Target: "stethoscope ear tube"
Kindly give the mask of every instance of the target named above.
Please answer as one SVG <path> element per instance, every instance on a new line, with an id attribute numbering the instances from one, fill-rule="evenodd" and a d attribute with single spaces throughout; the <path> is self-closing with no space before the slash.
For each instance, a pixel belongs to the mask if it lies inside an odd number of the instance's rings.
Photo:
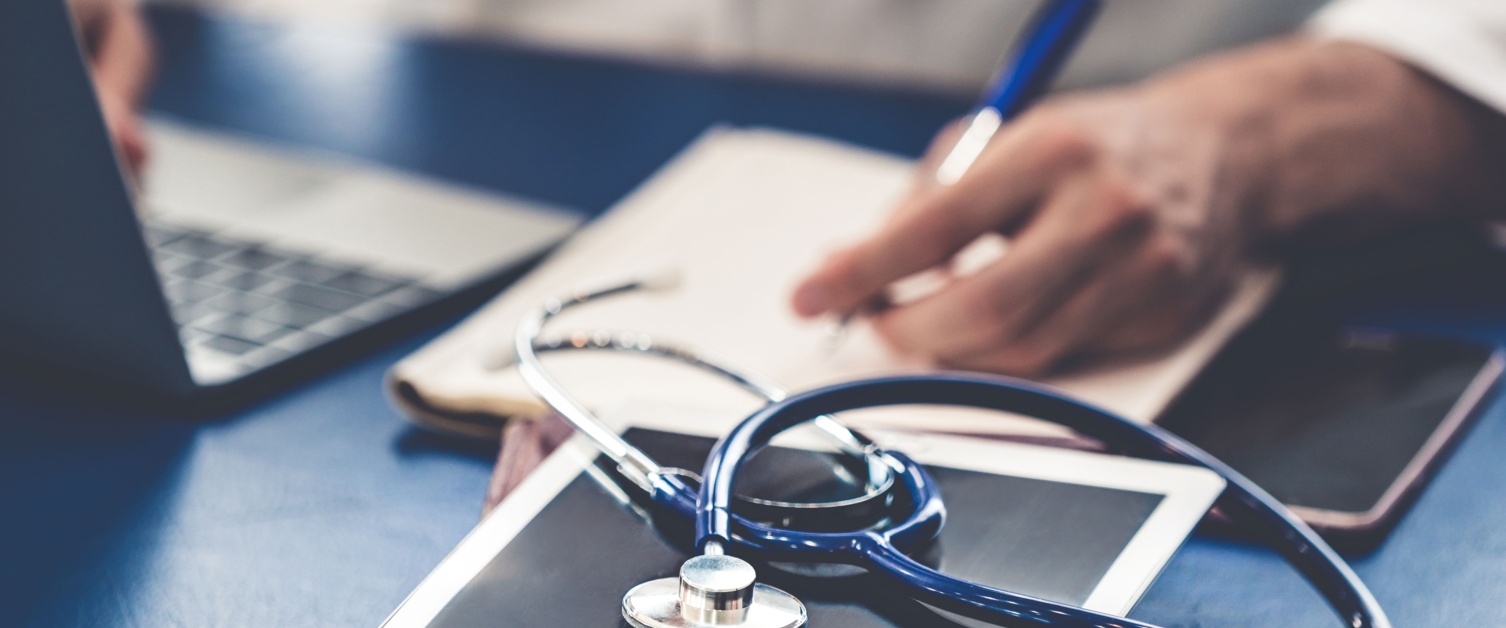
<path id="1" fill-rule="evenodd" d="M 639 333 L 602 330 L 580 331 L 547 340 L 540 338 L 545 323 L 566 310 L 602 299 L 638 291 L 662 289 L 674 282 L 663 276 L 619 283 L 546 301 L 542 306 L 523 315 L 514 334 L 514 354 L 518 371 L 527 386 L 617 465 L 621 475 L 665 504 L 690 505 L 682 511 L 688 516 L 694 511 L 692 500 L 679 497 L 697 493 L 672 477 L 681 471 L 664 467 L 605 425 L 588 408 L 562 388 L 538 358 L 543 353 L 573 351 L 605 351 L 664 359 L 708 373 L 772 402 L 784 398 L 788 393 L 771 381 L 686 348 Z M 863 494 L 835 501 L 801 502 L 747 497 L 741 500 L 745 513 L 760 520 L 776 521 L 787 527 L 849 529 L 874 525 L 883 518 L 897 480 L 895 472 L 872 452 L 878 447 L 867 437 L 829 417 L 818 417 L 813 423 L 837 447 L 840 462 L 853 477 L 863 478 Z"/>
<path id="2" fill-rule="evenodd" d="M 696 513 L 697 547 L 710 540 L 730 540 L 731 487 L 742 461 L 783 431 L 817 416 L 864 408 L 898 405 L 935 405 L 977 407 L 1025 415 L 1061 425 L 1098 440 L 1126 455 L 1201 466 L 1220 474 L 1228 483 L 1219 504 L 1233 521 L 1272 545 L 1321 593 L 1352 628 L 1388 628 L 1391 624 L 1366 586 L 1335 551 L 1284 506 L 1245 477 L 1202 450 L 1157 426 L 1138 424 L 1070 398 L 1039 385 L 1015 379 L 974 374 L 939 374 L 877 378 L 843 383 L 798 394 L 768 406 L 747 418 L 717 443 L 706 464 Z M 1048 603 L 1069 615 L 1081 610 Z M 946 600 L 945 592 L 932 592 L 931 599 Z M 1052 618 L 1043 616 L 1041 623 L 1058 623 Z"/>

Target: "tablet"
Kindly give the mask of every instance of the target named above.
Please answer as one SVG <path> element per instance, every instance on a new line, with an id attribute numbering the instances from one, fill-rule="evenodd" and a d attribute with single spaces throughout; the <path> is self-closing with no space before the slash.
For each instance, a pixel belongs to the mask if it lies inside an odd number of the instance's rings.
<path id="1" fill-rule="evenodd" d="M 1378 545 L 1418 496 L 1499 387 L 1506 357 L 1496 346 L 1381 329 L 1304 328 L 1289 324 L 1254 327 L 1229 347 L 1157 422 L 1218 458 L 1279 499 L 1341 551 L 1369 551 Z"/>
<path id="2" fill-rule="evenodd" d="M 874 435 L 881 445 L 903 451 L 929 468 L 947 501 L 947 521 L 939 538 L 923 559 L 951 575 L 1120 616 L 1126 615 L 1224 489 L 1224 480 L 1210 471 L 1192 467 L 1026 445 L 931 435 Z M 624 592 L 643 581 L 675 575 L 685 555 L 671 536 L 689 536 L 682 531 L 656 530 L 631 493 L 638 489 L 617 479 L 584 439 L 577 436 L 552 455 L 450 553 L 382 625 L 388 628 L 465 628 L 487 626 L 623 627 L 619 605 Z M 813 626 L 946 626 L 951 621 L 870 574 L 833 578 L 801 577 L 760 563 L 759 579 L 797 594 L 808 606 Z M 630 404 L 608 414 L 609 423 L 663 465 L 699 469 L 726 421 L 708 421 L 705 413 L 660 405 Z M 744 474 L 756 486 L 778 485 L 771 478 L 808 479 L 814 464 L 826 475 L 831 463 L 818 434 L 796 433 L 760 454 Z"/>

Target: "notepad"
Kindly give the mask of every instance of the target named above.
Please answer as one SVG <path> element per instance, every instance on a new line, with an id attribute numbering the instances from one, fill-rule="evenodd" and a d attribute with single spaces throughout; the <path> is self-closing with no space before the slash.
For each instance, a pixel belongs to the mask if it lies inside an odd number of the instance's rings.
<path id="1" fill-rule="evenodd" d="M 567 243 L 528 276 L 452 330 L 394 366 L 389 377 L 393 398 L 416 420 L 428 426 L 480 436 L 495 435 L 502 419 L 537 415 L 545 410 L 512 369 L 511 337 L 520 315 L 550 297 L 647 273 L 676 272 L 680 287 L 669 293 L 625 296 L 569 312 L 552 322 L 549 331 L 634 331 L 697 349 L 797 390 L 859 377 L 924 371 L 932 367 L 895 355 L 872 330 L 859 323 L 833 351 L 821 322 L 798 319 L 788 306 L 793 286 L 834 248 L 861 238 L 879 224 L 911 184 L 914 165 L 911 160 L 831 140 L 767 129 L 714 128 L 706 133 L 633 193 Z M 1092 361 L 1043 382 L 1138 421 L 1152 421 L 1230 337 L 1259 311 L 1280 279 L 1276 271 L 1264 270 L 1246 276 L 1220 313 L 1185 341 L 1155 353 Z M 716 379 L 687 368 L 646 358 L 594 353 L 545 356 L 558 378 L 588 406 L 602 408 L 632 400 L 664 400 L 741 416 L 763 403 Z M 926 411 L 923 418 L 902 408 L 855 412 L 848 420 L 871 428 L 1035 437 L 1067 436 L 1063 430 L 1021 418 L 974 410 Z"/>

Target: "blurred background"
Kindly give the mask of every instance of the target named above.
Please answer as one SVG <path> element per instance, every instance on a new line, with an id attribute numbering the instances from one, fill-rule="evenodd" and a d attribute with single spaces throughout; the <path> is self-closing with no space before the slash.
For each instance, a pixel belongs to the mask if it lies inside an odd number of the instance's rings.
<path id="1" fill-rule="evenodd" d="M 278 21 L 358 22 L 401 30 L 669 64 L 728 69 L 848 83 L 952 93 L 973 93 L 987 78 L 1035 2 L 1027 0 L 563 0 L 147 0 L 151 4 L 173 4 Z M 1108 4 L 1093 33 L 1065 73 L 1060 85 L 1070 87 L 1130 81 L 1202 52 L 1234 45 L 1291 29 L 1323 3 L 1319 0 L 1117 0 Z"/>

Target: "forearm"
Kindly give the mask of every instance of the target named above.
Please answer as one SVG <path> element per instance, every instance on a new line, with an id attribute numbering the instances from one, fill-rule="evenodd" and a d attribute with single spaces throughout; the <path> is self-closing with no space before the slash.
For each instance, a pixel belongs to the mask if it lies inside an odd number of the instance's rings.
<path id="1" fill-rule="evenodd" d="M 1506 117 L 1384 53 L 1360 45 L 1292 38 L 1208 59 L 1145 85 L 1149 95 L 1190 101 L 1226 126 L 1226 175 L 1237 192 L 1227 196 L 1238 204 L 1251 244 L 1268 246 L 1313 241 L 1355 240 L 1423 222 L 1506 216 Z"/>

